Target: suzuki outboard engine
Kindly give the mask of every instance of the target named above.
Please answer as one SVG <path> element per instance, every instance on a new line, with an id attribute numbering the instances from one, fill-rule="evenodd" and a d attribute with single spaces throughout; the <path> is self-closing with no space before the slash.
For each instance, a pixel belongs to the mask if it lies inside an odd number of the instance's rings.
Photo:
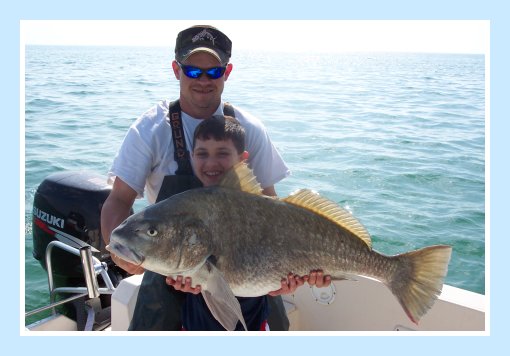
<path id="1" fill-rule="evenodd" d="M 97 286 L 101 289 L 110 291 L 112 286 L 116 287 L 128 274 L 113 263 L 102 239 L 100 223 L 101 210 L 104 203 L 111 191 L 111 187 L 107 183 L 106 177 L 92 173 L 75 171 L 56 173 L 49 176 L 39 185 L 34 197 L 33 210 L 33 255 L 41 264 L 43 268 L 47 270 L 46 261 L 46 252 L 48 244 L 53 241 L 57 240 L 77 249 L 90 246 L 92 254 L 103 264 L 102 269 L 106 265 L 101 274 L 97 275 Z M 51 252 L 51 269 L 53 295 L 57 295 L 66 298 L 73 294 L 81 295 L 86 282 L 84 271 L 80 257 L 61 248 L 53 248 Z M 74 299 L 58 308 L 61 313 L 76 321 L 78 330 L 102 330 L 110 325 L 111 293 L 105 292 L 94 298 L 81 297 Z"/>
<path id="2" fill-rule="evenodd" d="M 103 204 L 112 189 L 107 183 L 106 177 L 92 173 L 74 171 L 76 172 L 61 172 L 50 175 L 40 184 L 34 196 L 33 211 L 33 255 L 46 270 L 45 252 L 48 245 L 51 241 L 58 240 L 78 249 L 86 244 L 90 245 L 94 256 L 103 262 L 107 263 L 110 277 L 114 283 L 125 274 L 122 270 L 114 265 L 111 260 L 102 238 L 100 224 L 100 217 Z M 75 278 L 83 279 L 83 273 L 80 258 L 59 249 L 54 249 L 52 255 L 52 265 L 54 275 L 71 280 Z"/>

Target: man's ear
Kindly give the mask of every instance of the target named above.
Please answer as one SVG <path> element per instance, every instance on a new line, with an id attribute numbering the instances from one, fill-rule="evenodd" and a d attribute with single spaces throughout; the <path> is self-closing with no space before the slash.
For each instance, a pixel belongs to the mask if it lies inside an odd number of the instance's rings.
<path id="1" fill-rule="evenodd" d="M 226 70 L 224 76 L 224 77 L 225 82 L 228 78 L 230 74 L 233 69 L 233 67 L 232 63 L 228 63 L 226 67 Z"/>
<path id="2" fill-rule="evenodd" d="M 175 76 L 177 80 L 180 80 L 180 67 L 177 62 L 177 61 L 174 60 L 172 63 L 172 68 Z"/>

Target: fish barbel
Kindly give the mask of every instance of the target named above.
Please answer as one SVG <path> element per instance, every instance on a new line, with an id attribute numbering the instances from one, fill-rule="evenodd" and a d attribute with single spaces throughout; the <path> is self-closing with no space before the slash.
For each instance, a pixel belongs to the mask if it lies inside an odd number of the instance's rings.
<path id="1" fill-rule="evenodd" d="M 321 269 L 334 280 L 352 279 L 359 275 L 374 278 L 385 284 L 397 298 L 409 318 L 416 323 L 431 307 L 441 291 L 452 250 L 448 245 L 436 245 L 393 256 L 387 256 L 373 250 L 370 235 L 360 222 L 340 206 L 308 189 L 300 190 L 285 198 L 268 197 L 261 194 L 261 189 L 250 169 L 244 164 L 237 164 L 224 178 L 219 186 L 194 189 L 173 196 L 131 216 L 113 231 L 108 249 L 124 259 L 166 276 L 191 276 L 194 284 L 200 284 L 205 301 L 215 318 L 228 330 L 234 330 L 238 320 L 244 321 L 236 296 L 249 297 L 261 296 L 280 288 L 281 279 L 290 272 L 299 275 L 306 275 L 312 270 Z"/>

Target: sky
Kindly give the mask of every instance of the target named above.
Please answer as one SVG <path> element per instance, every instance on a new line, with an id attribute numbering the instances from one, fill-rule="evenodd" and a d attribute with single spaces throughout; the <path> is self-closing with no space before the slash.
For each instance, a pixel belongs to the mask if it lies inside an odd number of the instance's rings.
<path id="1" fill-rule="evenodd" d="M 168 46 L 173 47 L 176 35 L 181 30 L 190 26 L 200 24 L 210 24 L 225 32 L 233 42 L 234 49 L 270 50 L 332 52 L 352 52 L 365 51 L 459 53 L 488 53 L 490 40 L 490 21 L 480 20 L 402 20 L 398 21 L 382 20 L 365 21 L 357 20 L 342 21 L 338 20 L 214 20 L 187 21 L 183 20 L 151 20 L 145 21 L 109 20 L 21 20 L 21 43 L 41 45 L 107 45 L 136 46 Z"/>

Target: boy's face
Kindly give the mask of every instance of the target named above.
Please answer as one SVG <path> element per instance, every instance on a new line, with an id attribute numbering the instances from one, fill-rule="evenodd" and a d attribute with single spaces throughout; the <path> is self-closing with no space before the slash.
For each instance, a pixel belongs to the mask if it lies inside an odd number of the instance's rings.
<path id="1" fill-rule="evenodd" d="M 204 140 L 200 139 L 196 139 L 195 146 L 192 155 L 192 164 L 196 175 L 205 187 L 217 185 L 226 172 L 237 163 L 248 158 L 248 153 L 245 151 L 239 155 L 231 139 L 217 141 L 213 139 Z"/>

